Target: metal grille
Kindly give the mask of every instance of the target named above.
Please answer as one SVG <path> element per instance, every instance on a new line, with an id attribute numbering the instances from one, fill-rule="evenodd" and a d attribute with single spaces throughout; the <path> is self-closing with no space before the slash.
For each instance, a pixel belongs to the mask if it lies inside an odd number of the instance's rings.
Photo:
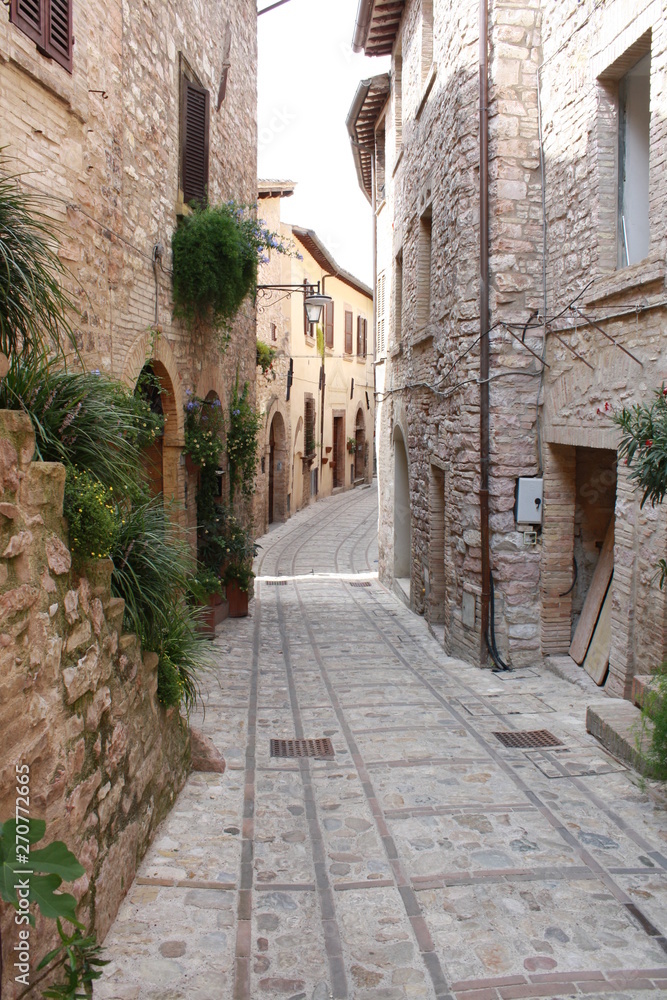
<path id="1" fill-rule="evenodd" d="M 565 746 L 560 740 L 547 730 L 536 730 L 538 731 L 500 732 L 494 732 L 493 734 L 505 747 L 521 748 L 552 747 Z"/>
<path id="2" fill-rule="evenodd" d="M 311 757 L 323 759 L 333 759 L 334 755 L 333 746 L 329 738 L 311 739 L 272 739 L 270 741 L 270 753 L 271 757 L 293 758 L 297 757 Z"/>
<path id="3" fill-rule="evenodd" d="M 371 583 L 368 581 L 362 581 L 358 582 L 350 582 L 350 587 L 361 588 L 367 588 L 371 587 Z"/>
<path id="4" fill-rule="evenodd" d="M 267 586 L 286 586 L 288 581 L 284 580 L 271 580 L 266 582 Z"/>

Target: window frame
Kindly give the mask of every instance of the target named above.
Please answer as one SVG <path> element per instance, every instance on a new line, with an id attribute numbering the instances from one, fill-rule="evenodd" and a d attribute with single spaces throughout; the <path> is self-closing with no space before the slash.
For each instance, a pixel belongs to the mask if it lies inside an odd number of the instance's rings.
<path id="1" fill-rule="evenodd" d="M 28 16 L 22 12 L 21 7 L 28 0 L 11 0 L 9 12 L 11 23 L 23 34 L 36 44 L 37 50 L 45 57 L 51 59 L 61 66 L 71 75 L 73 71 L 73 48 L 74 44 L 73 27 L 73 0 L 34 0 L 39 11 L 40 19 L 40 28 L 36 28 Z M 67 22 L 67 46 L 66 50 L 54 43 L 51 29 L 54 7 L 60 8 L 61 16 L 64 8 Z"/>

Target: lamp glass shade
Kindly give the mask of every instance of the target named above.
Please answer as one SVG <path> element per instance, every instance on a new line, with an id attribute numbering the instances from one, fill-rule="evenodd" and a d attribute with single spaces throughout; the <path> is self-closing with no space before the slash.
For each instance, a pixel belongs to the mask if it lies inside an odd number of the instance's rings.
<path id="1" fill-rule="evenodd" d="M 314 294 L 305 297 L 304 303 L 308 320 L 308 322 L 318 324 L 321 320 L 324 306 L 333 300 L 329 296 L 318 294 Z"/>

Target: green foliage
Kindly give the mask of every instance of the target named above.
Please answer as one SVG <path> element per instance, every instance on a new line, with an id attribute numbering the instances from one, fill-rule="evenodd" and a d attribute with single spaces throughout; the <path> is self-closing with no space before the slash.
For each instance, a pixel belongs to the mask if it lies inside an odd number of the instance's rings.
<path id="1" fill-rule="evenodd" d="M 209 597 L 213 595 L 222 596 L 222 589 L 221 582 L 218 575 L 206 566 L 199 564 L 195 574 L 189 578 L 188 598 L 193 602 L 203 605 L 207 603 Z"/>
<path id="2" fill-rule="evenodd" d="M 158 699 L 166 706 L 184 704 L 189 711 L 197 696 L 196 672 L 213 664 L 210 644 L 199 636 L 200 611 L 188 605 L 184 596 L 191 590 L 189 567 L 190 557 L 186 544 L 173 527 L 165 510 L 162 497 L 158 496 L 137 504 L 127 511 L 119 528 L 112 553 L 114 564 L 112 583 L 114 594 L 125 599 L 128 626 L 139 635 L 144 650 L 158 653 Z"/>
<path id="3" fill-rule="evenodd" d="M 217 470 L 222 445 L 220 439 L 220 434 L 224 429 L 224 417 L 221 405 L 218 399 L 209 402 L 192 395 L 185 407 L 184 435 L 185 439 L 185 451 L 197 466 L 204 467 L 211 467 Z"/>
<path id="4" fill-rule="evenodd" d="M 232 581 L 236 581 L 240 590 L 247 592 L 255 575 L 249 563 L 245 562 L 233 561 L 224 569 L 223 579 L 226 584 Z"/>
<path id="5" fill-rule="evenodd" d="M 289 252 L 276 234 L 271 232 L 251 214 L 250 208 L 230 202 L 216 206 L 197 207 L 193 214 L 183 219 L 172 237 L 173 267 L 173 292 L 176 314 L 193 326 L 208 321 L 216 330 L 224 329 L 236 314 L 245 298 L 255 288 L 258 263 L 265 258 L 266 251 L 272 249 L 280 253 Z"/>
<path id="6" fill-rule="evenodd" d="M 251 496 L 254 491 L 257 459 L 258 435 L 261 424 L 261 414 L 252 406 L 249 396 L 249 383 L 245 383 L 241 394 L 238 393 L 238 380 L 234 387 L 229 408 L 229 428 L 227 436 L 227 447 L 229 470 L 230 499 L 233 500 L 235 488 L 239 485 L 244 496 Z"/>
<path id="7" fill-rule="evenodd" d="M 261 341 L 257 341 L 256 356 L 256 362 L 258 367 L 260 367 L 265 375 L 269 372 L 272 367 L 276 354 L 276 350 L 268 345 Z"/>
<path id="8" fill-rule="evenodd" d="M 58 254 L 54 223 L 45 213 L 37 198 L 26 194 L 19 186 L 19 177 L 3 173 L 0 177 L 0 350 L 7 355 L 20 355 L 24 357 L 36 349 L 56 350 L 62 353 L 69 346 L 75 347 L 75 339 L 66 314 L 74 307 L 59 283 L 66 273 Z M 7 161 L 2 159 L 0 168 L 5 169 Z"/>
<path id="9" fill-rule="evenodd" d="M 250 563 L 257 550 L 252 540 L 250 532 L 242 526 L 230 510 L 215 503 L 212 510 L 206 517 L 199 521 L 199 553 L 202 564 L 213 572 L 220 575 L 228 564 L 233 563 L 239 564 Z"/>
<path id="10" fill-rule="evenodd" d="M 86 872 L 63 842 L 56 841 L 41 849 L 29 851 L 29 865 L 26 864 L 25 842 L 29 842 L 30 848 L 44 837 L 47 824 L 42 820 L 27 819 L 18 822 L 14 818 L 0 824 L 0 898 L 19 910 L 19 901 L 15 887 L 18 879 L 29 878 L 29 902 L 37 906 L 45 917 L 54 918 L 63 917 L 76 926 L 81 927 L 76 918 L 76 901 L 72 895 L 58 891 L 63 881 L 74 881 Z M 25 825 L 28 829 L 24 839 L 23 832 L 17 833 L 17 824 L 21 832 Z M 27 876 L 22 874 L 27 866 L 33 874 Z M 34 924 L 34 917 L 30 913 L 30 923 Z"/>
<path id="11" fill-rule="evenodd" d="M 109 556 L 114 544 L 118 523 L 113 487 L 107 487 L 87 472 L 78 472 L 74 467 L 70 467 L 67 472 L 64 500 L 64 513 L 68 521 L 70 549 L 79 561 L 91 558 L 101 558 Z"/>
<path id="12" fill-rule="evenodd" d="M 654 676 L 650 689 L 646 692 L 642 706 L 642 714 L 636 747 L 643 753 L 647 773 L 661 780 L 667 780 L 667 665 L 663 665 L 662 671 Z M 646 733 L 650 731 L 650 738 L 646 740 Z"/>
<path id="13" fill-rule="evenodd" d="M 631 468 L 631 477 L 643 492 L 641 507 L 649 500 L 653 506 L 662 502 L 667 492 L 667 390 L 663 384 L 661 389 L 654 391 L 654 400 L 650 406 L 639 404 L 624 410 L 613 418 L 621 428 L 623 433 L 618 457 L 624 457 Z"/>
<path id="14" fill-rule="evenodd" d="M 148 403 L 119 382 L 102 373 L 68 369 L 60 360 L 48 357 L 44 352 L 34 352 L 28 359 L 12 357 L 9 373 L 0 384 L 0 408 L 26 411 L 32 420 L 36 439 L 36 458 L 45 461 L 59 461 L 87 472 L 106 486 L 112 486 L 117 496 L 136 496 L 142 480 L 141 449 L 157 437 L 161 424 L 159 416 L 152 414 Z"/>
<path id="15" fill-rule="evenodd" d="M 57 925 L 61 943 L 45 956 L 38 966 L 38 971 L 53 963 L 54 970 L 62 966 L 65 977 L 64 981 L 54 985 L 42 992 L 42 996 L 51 1000 L 85 1000 L 93 996 L 92 982 L 102 977 L 102 968 L 110 962 L 101 958 L 102 948 L 97 943 L 95 935 L 84 936 L 78 928 L 70 935 L 65 933 L 59 919 Z"/>

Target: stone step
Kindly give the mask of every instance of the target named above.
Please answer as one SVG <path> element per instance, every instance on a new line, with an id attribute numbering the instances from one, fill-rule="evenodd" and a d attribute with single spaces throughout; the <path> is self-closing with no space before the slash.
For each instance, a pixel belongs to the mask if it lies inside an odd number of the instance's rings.
<path id="1" fill-rule="evenodd" d="M 642 708 L 645 704 L 646 695 L 650 692 L 656 697 L 656 703 L 655 708 L 659 708 L 662 700 L 656 693 L 657 683 L 657 674 L 647 674 L 645 675 L 636 675 L 633 680 L 632 693 L 632 700 L 637 707 Z M 652 709 L 651 714 L 654 714 Z"/>
<path id="2" fill-rule="evenodd" d="M 653 776 L 653 771 L 644 756 L 651 740 L 652 726 L 650 719 L 643 723 L 640 709 L 629 701 L 622 699 L 607 698 L 588 705 L 586 715 L 586 729 L 600 741 L 606 749 L 639 772 L 648 776 Z"/>

